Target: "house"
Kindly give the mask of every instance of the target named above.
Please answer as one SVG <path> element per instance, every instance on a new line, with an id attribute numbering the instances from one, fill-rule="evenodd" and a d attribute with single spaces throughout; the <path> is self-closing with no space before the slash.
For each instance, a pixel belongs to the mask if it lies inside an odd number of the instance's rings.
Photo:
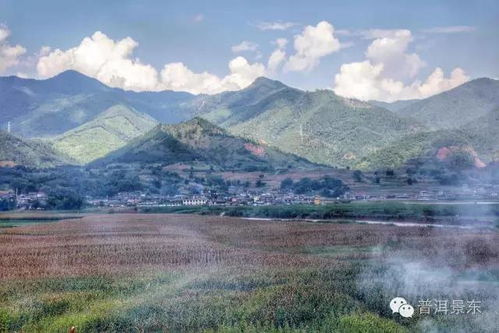
<path id="1" fill-rule="evenodd" d="M 202 197 L 191 197 L 193 198 L 189 198 L 182 200 L 182 204 L 186 206 L 198 206 L 207 204 L 208 200 L 206 198 Z"/>

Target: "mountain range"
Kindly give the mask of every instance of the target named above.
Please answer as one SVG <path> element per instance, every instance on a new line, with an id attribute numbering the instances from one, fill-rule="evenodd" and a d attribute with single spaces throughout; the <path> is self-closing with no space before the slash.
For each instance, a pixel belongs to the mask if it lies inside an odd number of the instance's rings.
<path id="1" fill-rule="evenodd" d="M 50 137 L 62 134 L 93 119 L 106 110 L 115 105 L 122 105 L 149 115 L 159 121 L 165 123 L 175 123 L 192 118 L 189 110 L 183 111 L 185 102 L 187 103 L 195 97 L 189 93 L 167 91 L 157 92 L 133 92 L 109 87 L 96 80 L 74 71 L 66 71 L 52 78 L 45 80 L 22 79 L 14 76 L 6 77 L 0 77 L 0 122 L 5 130 L 7 122 L 11 121 L 11 127 L 16 134 L 27 137 Z"/>
<path id="2" fill-rule="evenodd" d="M 145 135 L 138 137 L 123 147 L 92 163 L 94 165 L 106 165 L 116 163 L 156 163 L 165 165 L 179 163 L 194 163 L 226 170 L 260 171 L 273 169 L 300 168 L 312 167 L 313 164 L 294 155 L 283 153 L 274 148 L 260 145 L 252 141 L 231 135 L 225 130 L 199 117 L 195 117 L 191 120 L 173 125 L 159 125 Z"/>
<path id="3" fill-rule="evenodd" d="M 312 162 L 331 166 L 370 169 L 401 166 L 410 158 L 434 154 L 442 147 L 465 146 L 486 163 L 499 159 L 498 121 L 499 105 L 499 81 L 485 78 L 473 80 L 446 92 L 424 99 L 388 103 L 372 101 L 366 102 L 340 97 L 330 90 L 305 91 L 289 87 L 278 81 L 260 77 L 245 89 L 212 95 L 199 95 L 170 91 L 137 93 L 108 87 L 98 81 L 73 71 L 68 71 L 48 80 L 34 80 L 15 77 L 0 77 L 0 123 L 3 128 L 9 121 L 15 137 L 32 138 L 43 138 L 43 146 L 61 153 L 62 161 L 72 160 L 83 165 L 96 160 L 102 162 L 133 160 L 132 156 L 153 161 L 164 158 L 170 163 L 173 157 L 180 161 L 202 159 L 231 168 L 236 164 L 246 165 L 248 160 L 234 153 L 246 145 L 254 145 L 257 152 L 263 149 L 282 158 L 294 160 L 298 156 Z M 190 132 L 207 134 L 208 139 L 185 140 Z M 173 152 L 158 142 L 172 142 L 178 151 Z M 222 152 L 228 136 L 234 149 Z M 213 149 L 197 147 L 202 142 L 208 142 Z M 234 158 L 240 162 L 228 163 L 228 158 Z M 228 154 L 223 162 L 222 154 Z M 187 121 L 194 118 L 195 124 Z"/>
<path id="4" fill-rule="evenodd" d="M 404 136 L 422 130 L 421 125 L 387 110 L 361 101 L 341 97 L 328 90 L 309 92 L 288 87 L 279 82 L 259 77 L 251 86 L 235 93 L 230 93 L 230 103 L 220 103 L 214 107 L 202 110 L 201 116 L 227 129 L 233 134 L 249 138 L 254 140 L 306 158 L 313 162 L 335 166 L 354 166 L 360 158 Z"/>

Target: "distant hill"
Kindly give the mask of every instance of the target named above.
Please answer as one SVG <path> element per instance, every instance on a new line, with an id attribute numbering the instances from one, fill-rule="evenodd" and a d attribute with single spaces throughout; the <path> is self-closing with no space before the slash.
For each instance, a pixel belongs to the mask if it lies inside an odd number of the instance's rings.
<path id="1" fill-rule="evenodd" d="M 57 149 L 71 156 L 81 163 L 89 162 L 117 149 L 119 154 L 137 140 L 131 139 L 148 131 L 155 123 L 176 124 L 198 116 L 224 129 L 226 136 L 244 137 L 260 148 L 297 155 L 316 163 L 339 167 L 370 168 L 399 165 L 421 153 L 427 153 L 439 146 L 442 140 L 472 147 L 485 162 L 497 160 L 499 128 L 495 117 L 499 108 L 499 81 L 490 79 L 477 79 L 445 92 L 425 99 L 387 103 L 372 101 L 368 103 L 337 96 L 331 90 L 305 91 L 289 87 L 280 82 L 261 77 L 244 89 L 212 95 L 193 95 L 186 93 L 169 91 L 157 92 L 132 92 L 108 87 L 98 81 L 74 71 L 68 71 L 46 80 L 34 80 L 15 77 L 0 77 L 0 128 L 11 122 L 14 135 L 31 138 L 40 137 L 51 139 Z M 164 139 L 166 135 L 181 147 L 185 147 L 185 142 L 174 135 L 176 129 L 164 125 L 147 134 L 151 137 L 155 133 Z M 197 150 L 187 144 L 186 148 L 191 159 L 207 159 Z M 171 155 L 172 159 L 179 158 L 178 153 L 161 149 L 160 159 Z M 141 155 L 154 159 L 152 150 Z M 132 150 L 128 155 L 132 156 L 139 151 Z"/>
<path id="2" fill-rule="evenodd" d="M 458 129 L 450 130 L 438 130 L 418 133 L 406 136 L 379 150 L 370 155 L 364 157 L 359 166 L 370 169 L 374 169 L 380 166 L 391 167 L 398 167 L 403 165 L 407 160 L 423 156 L 435 155 L 442 148 L 448 149 L 454 147 L 465 148 L 476 160 L 478 165 L 480 161 L 487 164 L 499 161 L 499 108 L 475 120 Z"/>
<path id="3" fill-rule="evenodd" d="M 93 165 L 100 165 L 112 163 L 159 163 L 163 164 L 186 163 L 195 163 L 218 167 L 227 170 L 233 169 L 251 171 L 293 167 L 310 167 L 314 165 L 303 159 L 293 155 L 283 153 L 273 148 L 258 144 L 245 139 L 230 135 L 227 131 L 201 118 L 195 118 L 189 121 L 174 125 L 159 125 L 146 134 L 135 139 L 124 147 L 93 163 Z"/>
<path id="4" fill-rule="evenodd" d="M 4 131 L 0 131 L 0 166 L 8 166 L 21 165 L 29 167 L 39 167 L 43 168 L 72 163 L 71 159 L 63 156 L 50 146 L 50 145 L 39 140 L 32 140 L 19 138 Z"/>
<path id="5" fill-rule="evenodd" d="M 157 122 L 151 117 L 124 105 L 115 105 L 100 114 L 92 120 L 53 139 L 53 144 L 56 149 L 66 154 L 78 162 L 84 164 L 90 162 L 124 146 L 127 142 L 136 137 L 144 134 L 157 125 Z"/>
<path id="6" fill-rule="evenodd" d="M 399 116 L 387 110 L 357 100 L 342 98 L 327 90 L 308 92 L 288 87 L 277 81 L 261 78 L 248 87 L 230 95 L 231 103 L 215 104 L 203 109 L 200 116 L 228 129 L 231 133 L 273 146 L 283 151 L 304 157 L 313 162 L 336 166 L 352 166 L 358 164 L 362 157 L 373 152 L 410 133 L 421 131 L 423 127 L 416 122 Z"/>
<path id="7" fill-rule="evenodd" d="M 431 129 L 454 129 L 459 128 L 479 118 L 484 116 L 491 111 L 499 107 L 499 80 L 495 80 L 486 78 L 481 78 L 466 83 L 453 89 L 413 103 L 397 111 L 397 113 L 403 116 L 412 118 L 423 123 Z"/>
<path id="8" fill-rule="evenodd" d="M 77 127 L 91 120 L 104 111 L 115 105 L 122 105 L 147 114 L 164 123 L 175 123 L 192 118 L 190 101 L 196 97 L 188 93 L 168 91 L 158 92 L 133 92 L 109 87 L 96 80 L 75 71 L 66 71 L 52 78 L 44 80 L 23 79 L 14 76 L 8 77 L 0 77 L 0 127 L 5 128 L 8 121 L 11 121 L 13 133 L 27 137 L 47 137 L 61 134 L 69 130 Z"/>

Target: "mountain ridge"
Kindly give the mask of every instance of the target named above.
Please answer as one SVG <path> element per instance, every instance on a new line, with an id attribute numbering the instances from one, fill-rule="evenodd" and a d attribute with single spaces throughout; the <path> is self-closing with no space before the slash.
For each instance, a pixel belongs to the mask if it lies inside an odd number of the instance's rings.
<path id="1" fill-rule="evenodd" d="M 412 118 L 423 123 L 430 128 L 435 130 L 440 129 L 457 129 L 499 107 L 499 80 L 495 80 L 487 78 L 479 78 L 467 82 L 459 86 L 436 95 L 415 102 L 397 111 L 399 115 Z"/>
<path id="2" fill-rule="evenodd" d="M 104 156 L 108 153 L 120 148 L 132 139 L 145 133 L 156 125 L 157 121 L 153 118 L 123 105 L 115 105 L 104 111 L 88 122 L 76 128 L 70 130 L 52 139 L 51 141 L 56 149 L 68 155 L 80 163 L 85 164 Z"/>
<path id="3" fill-rule="evenodd" d="M 233 136 L 224 129 L 219 127 L 200 117 L 196 117 L 188 121 L 173 125 L 169 124 L 159 124 L 147 133 L 134 139 L 124 147 L 92 163 L 94 165 L 104 165 L 116 163 L 157 163 L 165 165 L 179 163 L 203 164 L 211 167 L 215 166 L 225 170 L 267 170 L 275 168 L 287 168 L 291 165 L 295 167 L 309 167 L 315 165 L 302 158 L 289 154 L 283 153 L 271 147 L 258 144 L 247 139 Z"/>

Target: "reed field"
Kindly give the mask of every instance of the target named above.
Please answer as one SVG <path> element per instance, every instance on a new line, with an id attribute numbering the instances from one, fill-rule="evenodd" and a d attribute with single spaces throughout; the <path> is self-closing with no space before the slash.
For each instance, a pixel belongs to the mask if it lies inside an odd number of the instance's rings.
<path id="1" fill-rule="evenodd" d="M 362 224 L 339 221 L 327 223 L 299 221 L 276 221 L 180 214 L 89 214 L 79 218 L 2 229 L 0 233 L 0 332 L 67 332 L 73 326 L 77 332 L 458 332 L 495 332 L 499 324 L 499 235 L 496 229 L 471 229 Z M 422 315 L 417 308 L 418 300 L 423 299 L 480 300 L 480 313 Z M 404 318 L 390 310 L 388 303 L 395 296 L 405 297 L 416 309 L 413 318 Z"/>

